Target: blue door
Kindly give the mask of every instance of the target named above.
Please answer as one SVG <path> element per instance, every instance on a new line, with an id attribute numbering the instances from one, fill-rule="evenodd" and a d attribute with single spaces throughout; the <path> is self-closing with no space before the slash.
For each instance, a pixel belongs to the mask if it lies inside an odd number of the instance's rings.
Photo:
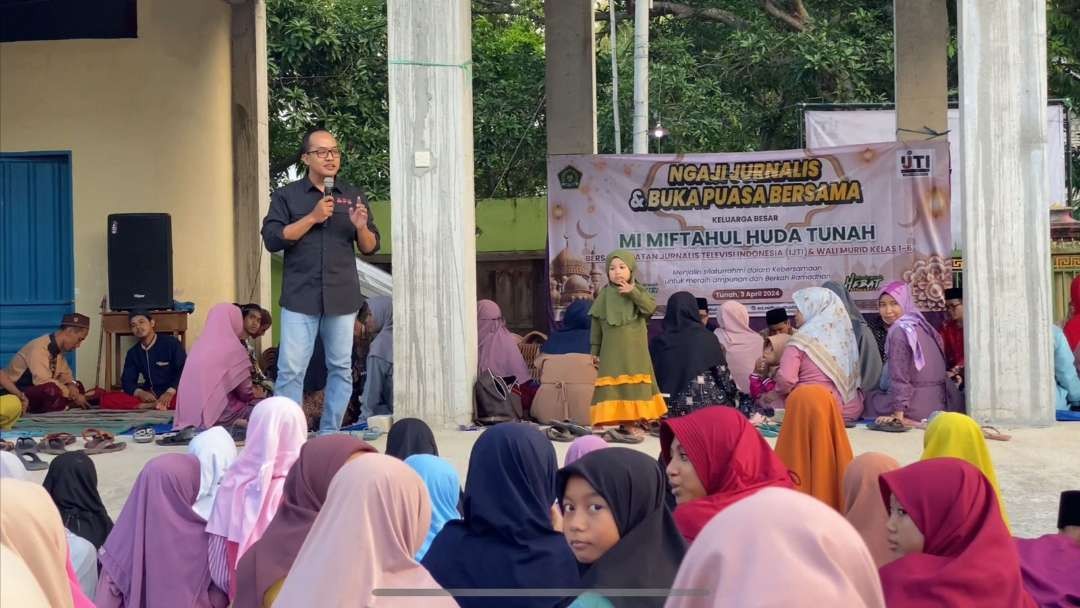
<path id="1" fill-rule="evenodd" d="M 0 366 L 5 367 L 18 349 L 31 339 L 55 331 L 63 315 L 74 310 L 73 232 L 70 152 L 49 152 L 44 153 L 0 153 Z M 69 361 L 74 368 L 74 359 L 69 354 Z"/>

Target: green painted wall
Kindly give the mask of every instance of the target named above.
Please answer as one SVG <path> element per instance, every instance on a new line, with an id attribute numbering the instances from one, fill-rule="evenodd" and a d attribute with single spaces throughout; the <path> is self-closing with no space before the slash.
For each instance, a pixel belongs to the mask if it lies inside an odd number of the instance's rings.
<path id="1" fill-rule="evenodd" d="M 478 253 L 542 251 L 546 249 L 547 229 L 547 198 L 488 199 L 478 201 L 475 214 L 477 233 L 476 249 Z M 392 254 L 390 233 L 391 205 L 384 201 L 372 202 L 373 216 L 383 235 L 381 254 Z"/>

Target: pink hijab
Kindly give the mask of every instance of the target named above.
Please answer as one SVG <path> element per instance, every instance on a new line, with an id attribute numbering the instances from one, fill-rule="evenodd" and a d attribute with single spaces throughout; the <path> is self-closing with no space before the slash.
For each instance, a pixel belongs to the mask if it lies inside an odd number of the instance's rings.
<path id="1" fill-rule="evenodd" d="M 246 444 L 240 455 L 227 471 L 218 490 L 206 528 L 207 532 L 223 537 L 238 544 L 237 560 L 260 538 L 272 520 L 281 502 L 286 475 L 299 456 L 301 448 L 307 437 L 307 422 L 300 406 L 288 398 L 278 396 L 263 400 L 254 408 L 247 427 Z"/>
<path id="2" fill-rule="evenodd" d="M 215 424 L 228 404 L 228 394 L 246 379 L 250 378 L 251 364 L 247 351 L 239 339 L 245 335 L 240 308 L 230 303 L 220 303 L 210 309 L 201 334 L 194 344 L 185 364 L 177 390 L 177 403 L 174 428 L 180 429 L 191 425 L 205 430 Z"/>
<path id="3" fill-rule="evenodd" d="M 478 305 L 478 371 L 491 370 L 495 375 L 503 377 L 514 376 L 519 384 L 531 380 L 530 372 L 518 347 L 518 341 L 507 329 L 499 306 L 491 300 L 479 300 Z"/>
<path id="4" fill-rule="evenodd" d="M 568 466 L 587 454 L 600 449 L 607 448 L 608 444 L 598 436 L 594 435 L 588 435 L 576 438 L 570 445 L 564 459 L 563 467 Z"/>
<path id="5" fill-rule="evenodd" d="M 393 457 L 380 454 L 371 454 L 346 463 L 334 476 L 330 484 L 326 500 L 305 539 L 275 601 L 274 606 L 392 606 L 400 608 L 456 607 L 457 603 L 448 595 L 424 596 L 375 596 L 375 590 L 415 589 L 440 590 L 440 586 L 431 575 L 415 558 L 428 533 L 431 517 L 431 505 L 425 483 L 410 466 Z"/>
<path id="6" fill-rule="evenodd" d="M 944 347 L 942 337 L 926 319 L 920 311 L 912 296 L 909 286 L 903 282 L 897 281 L 889 284 L 882 290 L 881 295 L 887 294 L 894 298 L 905 314 L 888 329 L 887 340 L 892 337 L 895 332 L 902 331 L 912 351 L 916 370 L 922 370 L 926 363 L 924 354 L 918 338 L 917 328 L 922 327 L 936 342 L 939 348 L 944 354 Z"/>
<path id="7" fill-rule="evenodd" d="M 750 391 L 750 376 L 758 360 L 762 356 L 764 340 L 761 335 L 750 328 L 750 317 L 747 308 L 737 301 L 729 300 L 721 305 L 719 315 L 719 328 L 714 332 L 725 350 L 727 363 L 734 381 L 740 392 L 748 394 Z"/>
<path id="8" fill-rule="evenodd" d="M 873 558 L 858 534 L 834 509 L 814 498 L 794 490 L 782 488 L 765 488 L 720 512 L 706 525 L 686 554 L 672 588 L 683 590 L 703 590 L 707 595 L 671 596 L 664 608 L 707 608 L 755 606 L 842 606 L 846 608 L 885 608 L 881 584 Z M 776 584 L 762 581 L 763 572 L 778 573 Z"/>

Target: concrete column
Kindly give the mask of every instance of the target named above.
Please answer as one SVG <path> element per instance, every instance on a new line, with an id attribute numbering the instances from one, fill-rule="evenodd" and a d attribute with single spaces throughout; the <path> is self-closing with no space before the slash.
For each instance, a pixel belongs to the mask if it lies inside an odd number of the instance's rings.
<path id="1" fill-rule="evenodd" d="M 477 351 L 471 64 L 471 14 L 468 0 L 389 0 L 388 11 L 391 200 L 394 210 L 392 217 L 395 373 L 394 384 L 395 417 L 413 416 L 444 427 L 470 420 Z"/>
<path id="2" fill-rule="evenodd" d="M 236 301 L 243 303 L 254 302 L 269 310 L 271 304 L 270 281 L 270 256 L 263 246 L 260 234 L 261 222 L 267 211 L 269 203 L 269 155 L 266 22 L 264 0 L 243 0 L 232 3 L 230 30 L 233 166 L 233 196 L 235 237 Z"/>
<path id="3" fill-rule="evenodd" d="M 924 133 L 926 128 L 942 134 L 947 130 L 947 68 L 948 18 L 945 0 L 894 0 L 894 44 L 895 66 L 896 137 L 897 141 L 915 141 L 928 139 L 932 136 Z"/>
<path id="4" fill-rule="evenodd" d="M 959 0 L 960 91 L 963 209 L 965 249 L 965 340 L 968 413 L 981 422 L 1041 426 L 1054 421 L 1054 370 L 1052 360 L 1048 195 L 1049 191 L 1045 150 L 1047 97 L 1045 0 Z"/>
<path id="5" fill-rule="evenodd" d="M 593 0 L 552 0 L 544 3 L 545 21 L 546 76 L 546 110 L 548 154 L 595 154 L 597 150 L 596 120 L 595 51 Z"/>

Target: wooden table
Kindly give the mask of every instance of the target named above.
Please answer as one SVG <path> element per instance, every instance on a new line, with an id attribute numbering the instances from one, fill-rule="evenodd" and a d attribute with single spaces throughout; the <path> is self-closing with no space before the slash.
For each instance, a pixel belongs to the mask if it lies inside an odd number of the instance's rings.
<path id="1" fill-rule="evenodd" d="M 133 335 L 130 329 L 128 312 L 118 311 L 101 312 L 102 320 L 102 329 L 104 333 L 105 365 L 104 385 L 114 390 L 119 388 L 118 379 L 122 372 L 121 355 L 121 337 Z M 189 313 L 177 311 L 153 311 L 152 316 L 155 323 L 155 331 L 160 334 L 169 334 L 178 338 L 182 346 L 186 347 L 185 340 Z M 117 382 L 114 382 L 114 370 L 117 377 Z"/>

